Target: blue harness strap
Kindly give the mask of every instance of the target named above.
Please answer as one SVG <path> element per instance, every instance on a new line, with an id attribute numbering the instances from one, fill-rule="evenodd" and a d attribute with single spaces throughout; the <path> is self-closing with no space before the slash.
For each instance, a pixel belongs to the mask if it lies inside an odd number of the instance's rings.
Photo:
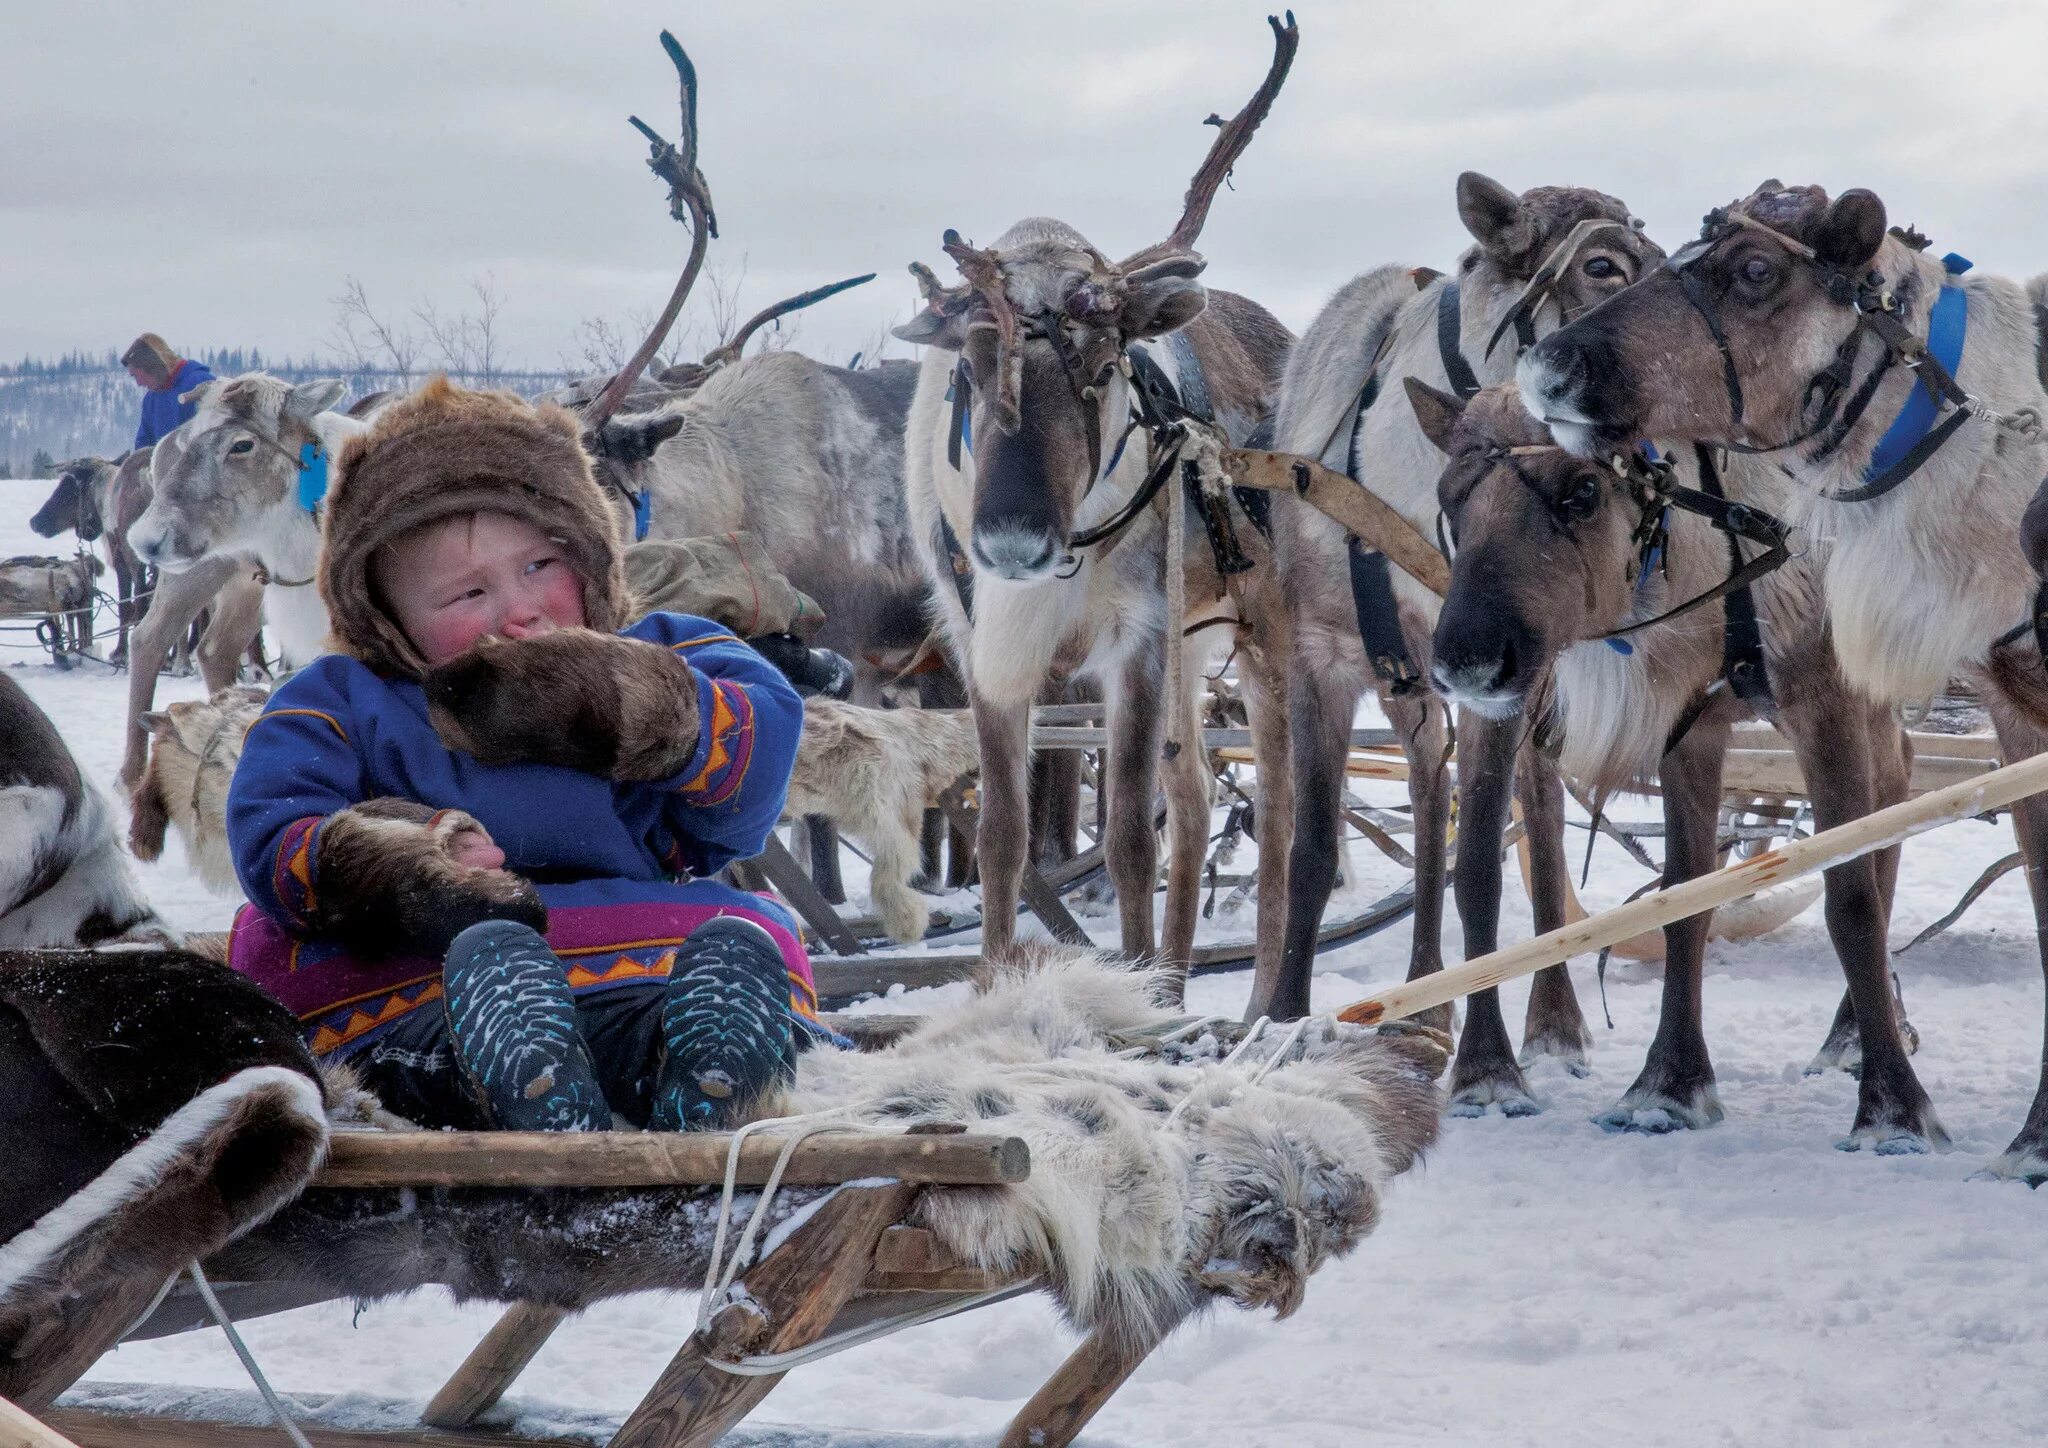
<path id="1" fill-rule="evenodd" d="M 1879 442 L 1865 471 L 1865 483 L 1874 481 L 1902 462 L 1933 428 L 1940 413 L 1940 399 L 1925 379 L 1910 391 L 1901 412 Z M 1927 351 L 1952 377 L 1956 375 L 1966 345 L 1968 325 L 1967 296 L 1960 287 L 1944 285 L 1930 312 Z M 1950 276 L 1958 276 L 1969 269 L 1972 263 L 1952 252 L 1943 258 L 1943 265 Z"/>
<path id="2" fill-rule="evenodd" d="M 633 501 L 635 536 L 636 541 L 646 541 L 651 527 L 651 492 L 644 488 L 634 496 Z"/>
<path id="3" fill-rule="evenodd" d="M 313 441 L 302 444 L 298 454 L 297 501 L 308 513 L 317 511 L 329 488 L 329 455 L 321 443 Z"/>

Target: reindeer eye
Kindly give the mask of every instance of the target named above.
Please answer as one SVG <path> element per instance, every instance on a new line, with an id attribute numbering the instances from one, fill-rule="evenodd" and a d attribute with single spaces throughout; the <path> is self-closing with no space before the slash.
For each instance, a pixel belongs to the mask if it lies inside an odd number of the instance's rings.
<path id="1" fill-rule="evenodd" d="M 229 455 L 242 455 L 253 451 L 254 441 L 246 438 L 238 440 L 232 444 L 228 450 Z"/>
<path id="2" fill-rule="evenodd" d="M 1601 499 L 1602 485 L 1600 479 L 1591 473 L 1582 474 L 1569 485 L 1561 500 L 1566 511 L 1575 518 L 1587 518 L 1596 510 Z"/>
<path id="3" fill-rule="evenodd" d="M 1598 279 L 1607 279 L 1621 275 L 1620 269 L 1611 258 L 1596 256 L 1588 260 L 1582 269 L 1586 275 Z"/>
<path id="4" fill-rule="evenodd" d="M 1761 286 L 1771 281 L 1775 274 L 1775 269 L 1769 260 L 1760 256 L 1752 256 L 1742 264 L 1740 273 L 1743 280 L 1752 285 Z"/>

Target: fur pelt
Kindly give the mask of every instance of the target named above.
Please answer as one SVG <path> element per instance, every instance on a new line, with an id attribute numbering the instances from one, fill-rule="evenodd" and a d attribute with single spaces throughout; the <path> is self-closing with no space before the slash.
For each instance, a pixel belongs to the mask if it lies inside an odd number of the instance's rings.
<path id="1" fill-rule="evenodd" d="M 9 1085 L 0 1102 L 0 1152 L 9 1165 L 0 1176 L 0 1394 L 33 1400 L 53 1394 L 117 1337 L 164 1279 L 270 1215 L 304 1187 L 325 1151 L 323 1092 L 295 1022 L 285 1010 L 234 973 L 179 952 L 0 952 L 0 1075 Z"/>
<path id="2" fill-rule="evenodd" d="M 622 781 L 659 781 L 673 776 L 689 762 L 700 731 L 697 674 L 678 653 L 649 642 L 585 628 L 569 628 L 526 639 L 483 638 L 459 656 L 427 673 L 424 684 L 430 719 L 444 743 L 490 764 L 524 761 L 555 765 Z"/>
<path id="3" fill-rule="evenodd" d="M 317 875 L 321 883 L 312 911 L 311 933 L 332 938 L 365 955 L 416 953 L 439 958 L 462 929 L 488 919 L 514 919 L 544 932 L 547 911 L 532 883 L 508 871 L 471 868 L 457 863 L 447 848 L 455 835 L 466 830 L 488 835 L 473 817 L 457 809 L 437 811 L 412 801 L 386 797 L 354 805 L 328 816 L 319 829 Z"/>
<path id="4" fill-rule="evenodd" d="M 167 827 L 176 828 L 203 882 L 218 892 L 240 895 L 224 821 L 227 793 L 248 726 L 261 714 L 269 690 L 254 685 L 234 685 L 216 692 L 209 700 L 175 701 L 165 711 L 145 714 L 141 719 L 151 738 L 149 759 L 131 800 L 130 848 L 139 859 L 152 862 L 161 856 Z"/>
<path id="5" fill-rule="evenodd" d="M 170 933 L 148 904 L 119 847 L 110 810 L 96 788 L 84 775 L 49 719 L 13 680 L 0 675 L 0 948 L 67 947 L 121 941 L 169 942 Z"/>
<path id="6" fill-rule="evenodd" d="M 344 442 L 336 455 L 319 568 L 319 589 L 339 645 L 383 675 L 417 679 L 426 672 L 426 663 L 378 598 L 370 576 L 376 550 L 407 532 L 443 519 L 484 511 L 504 512 L 527 522 L 560 543 L 583 586 L 585 622 L 607 635 L 626 623 L 626 590 L 614 515 L 584 453 L 574 417 L 551 404 L 536 406 L 510 393 L 469 391 L 436 376 L 414 394 L 380 408 L 367 431 Z"/>
<path id="7" fill-rule="evenodd" d="M 1216 1296 L 1286 1314 L 1299 1305 L 1309 1274 L 1352 1249 L 1377 1221 L 1383 1188 L 1435 1138 L 1439 1113 L 1432 1080 L 1398 1040 L 1318 1026 L 1299 1056 L 1252 1080 L 1279 1040 L 1266 1039 L 1230 1069 L 1216 1064 L 1213 1037 L 1171 1057 L 1124 1057 L 1122 1047 L 1179 1019 L 1156 1004 L 1157 978 L 1070 947 L 1041 945 L 992 970 L 969 1001 L 935 1012 L 898 1044 L 875 1053 L 808 1052 L 788 1093 L 757 1105 L 759 1115 L 844 1109 L 847 1120 L 889 1130 L 940 1122 L 1023 1137 L 1032 1147 L 1032 1176 L 1020 1185 L 926 1190 L 911 1213 L 961 1258 L 996 1271 L 1038 1271 L 1076 1324 L 1146 1344 Z M 339 1295 L 380 1296 L 439 1281 L 457 1294 L 576 1307 L 615 1293 L 701 1284 L 715 1216 L 716 1194 L 681 1191 L 420 1192 L 313 1192 L 219 1259 L 216 1275 L 315 1282 Z M 820 1194 L 796 1191 L 777 1200 L 777 1219 Z"/>
<path id="8" fill-rule="evenodd" d="M 873 709 L 816 697 L 806 700 L 804 725 L 784 811 L 785 817 L 824 816 L 868 848 L 872 862 L 869 893 L 876 913 L 890 937 L 907 945 L 923 937 L 928 912 L 908 883 L 920 864 L 920 835 L 923 815 L 958 779 L 977 768 L 979 755 L 971 714 L 961 710 Z"/>

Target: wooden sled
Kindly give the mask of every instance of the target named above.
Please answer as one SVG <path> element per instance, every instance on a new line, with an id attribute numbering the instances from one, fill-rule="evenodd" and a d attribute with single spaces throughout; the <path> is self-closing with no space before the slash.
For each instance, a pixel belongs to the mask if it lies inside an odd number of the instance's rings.
<path id="1" fill-rule="evenodd" d="M 787 1185 L 831 1188 L 787 1237 L 741 1272 L 701 1329 L 694 1331 L 610 1441 L 612 1448 L 696 1448 L 716 1442 L 765 1397 L 798 1355 L 835 1336 L 906 1317 L 967 1308 L 1034 1289 L 1033 1274 L 990 1274 L 954 1260 L 931 1233 L 904 1222 L 918 1193 L 1025 1180 L 1031 1170 L 1027 1145 L 1017 1138 L 944 1131 L 901 1134 L 862 1132 L 811 1137 L 793 1148 L 781 1178 Z M 732 1138 L 718 1134 L 338 1133 L 315 1188 L 721 1186 Z M 549 1445 L 577 1440 L 526 1438 L 478 1426 L 569 1314 L 554 1307 L 516 1303 L 506 1311 L 427 1406 L 418 1429 L 369 1431 L 298 1422 L 315 1448 L 390 1448 L 394 1445 Z M 0 1403 L 0 1448 L 276 1447 L 277 1427 L 55 1407 L 33 1418 L 17 1407 Z M 1150 1351 L 1121 1350 L 1100 1334 L 1084 1340 L 1021 1410 L 1001 1440 L 1005 1448 L 1056 1448 L 1069 1444 Z M 741 1186 L 765 1183 L 785 1143 L 757 1136 L 742 1145 L 734 1180 Z"/>

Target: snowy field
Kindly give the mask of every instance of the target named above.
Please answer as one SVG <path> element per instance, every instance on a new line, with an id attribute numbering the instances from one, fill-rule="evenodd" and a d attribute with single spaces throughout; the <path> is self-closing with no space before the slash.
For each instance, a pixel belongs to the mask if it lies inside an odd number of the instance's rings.
<path id="1" fill-rule="evenodd" d="M 1609 981 L 1613 1030 L 1598 1027 L 1593 1074 L 1536 1073 L 1549 1109 L 1533 1119 L 1453 1120 L 1427 1163 L 1395 1186 L 1379 1233 L 1315 1279 L 1302 1312 L 1281 1324 L 1226 1308 L 1176 1335 L 1115 1398 L 1082 1440 L 1093 1445 L 1557 1445 L 2033 1444 L 2048 1421 L 2048 1195 L 1965 1179 L 2015 1131 L 2034 1087 L 2043 992 L 2024 886 L 2017 873 L 1998 883 L 1957 928 L 1901 962 L 1906 1004 L 1924 1042 L 1916 1064 L 1956 1145 L 1948 1155 L 1884 1159 L 1835 1151 L 1854 1110 L 1849 1077 L 1803 1077 L 1843 988 L 1816 909 L 1764 941 L 1709 949 L 1706 1017 L 1728 1119 L 1709 1131 L 1658 1138 L 1608 1135 L 1590 1123 L 1632 1080 L 1655 1026 L 1657 983 Z M 988 1442 L 1073 1344 L 1041 1297 L 905 1333 L 793 1373 L 739 1439 L 786 1442 L 769 1424 L 873 1432 L 849 1441 Z M 356 1313 L 341 1303 L 249 1323 L 250 1346 L 282 1390 L 424 1400 L 495 1317 L 427 1294 Z M 626 1412 L 668 1360 L 693 1319 L 689 1298 L 641 1297 L 607 1304 L 564 1328 L 520 1381 L 513 1401 L 534 1428 Z M 0 662 L 55 719 L 89 775 L 110 791 L 118 761 L 125 680 L 98 666 L 63 674 L 9 647 Z M 1945 911 L 1982 867 L 2011 848 L 2009 831 L 1968 822 L 1909 844 L 1892 936 L 1901 943 Z M 246 1387 L 224 1339 L 203 1333 L 112 1352 L 91 1375 L 101 1381 Z M 1331 1008 L 1402 971 L 1406 924 L 1325 959 L 1314 1001 Z M 161 912 L 186 929 L 222 929 L 232 908 L 198 884 L 176 844 L 141 876 Z M 24 526 L 46 485 L 0 482 L 0 554 L 50 550 Z M 1619 850 L 1602 844 L 1585 900 L 1590 909 L 1617 902 L 1644 878 Z M 1239 975 L 1198 980 L 1189 995 L 1200 1010 L 1238 1013 L 1250 983 Z M 1502 934 L 1527 935 L 1527 908 L 1512 870 Z M 1589 1016 L 1600 1019 L 1589 960 L 1575 968 Z M 1391 887 L 1390 867 L 1369 863 L 1361 894 Z M 164 680 L 159 699 L 195 697 L 196 680 Z M 1651 802 L 1617 801 L 1617 819 L 1654 818 Z M 926 1004 L 916 992 L 885 1003 L 893 1011 Z M 1510 987 L 1510 1020 L 1518 1020 L 1526 990 Z"/>

